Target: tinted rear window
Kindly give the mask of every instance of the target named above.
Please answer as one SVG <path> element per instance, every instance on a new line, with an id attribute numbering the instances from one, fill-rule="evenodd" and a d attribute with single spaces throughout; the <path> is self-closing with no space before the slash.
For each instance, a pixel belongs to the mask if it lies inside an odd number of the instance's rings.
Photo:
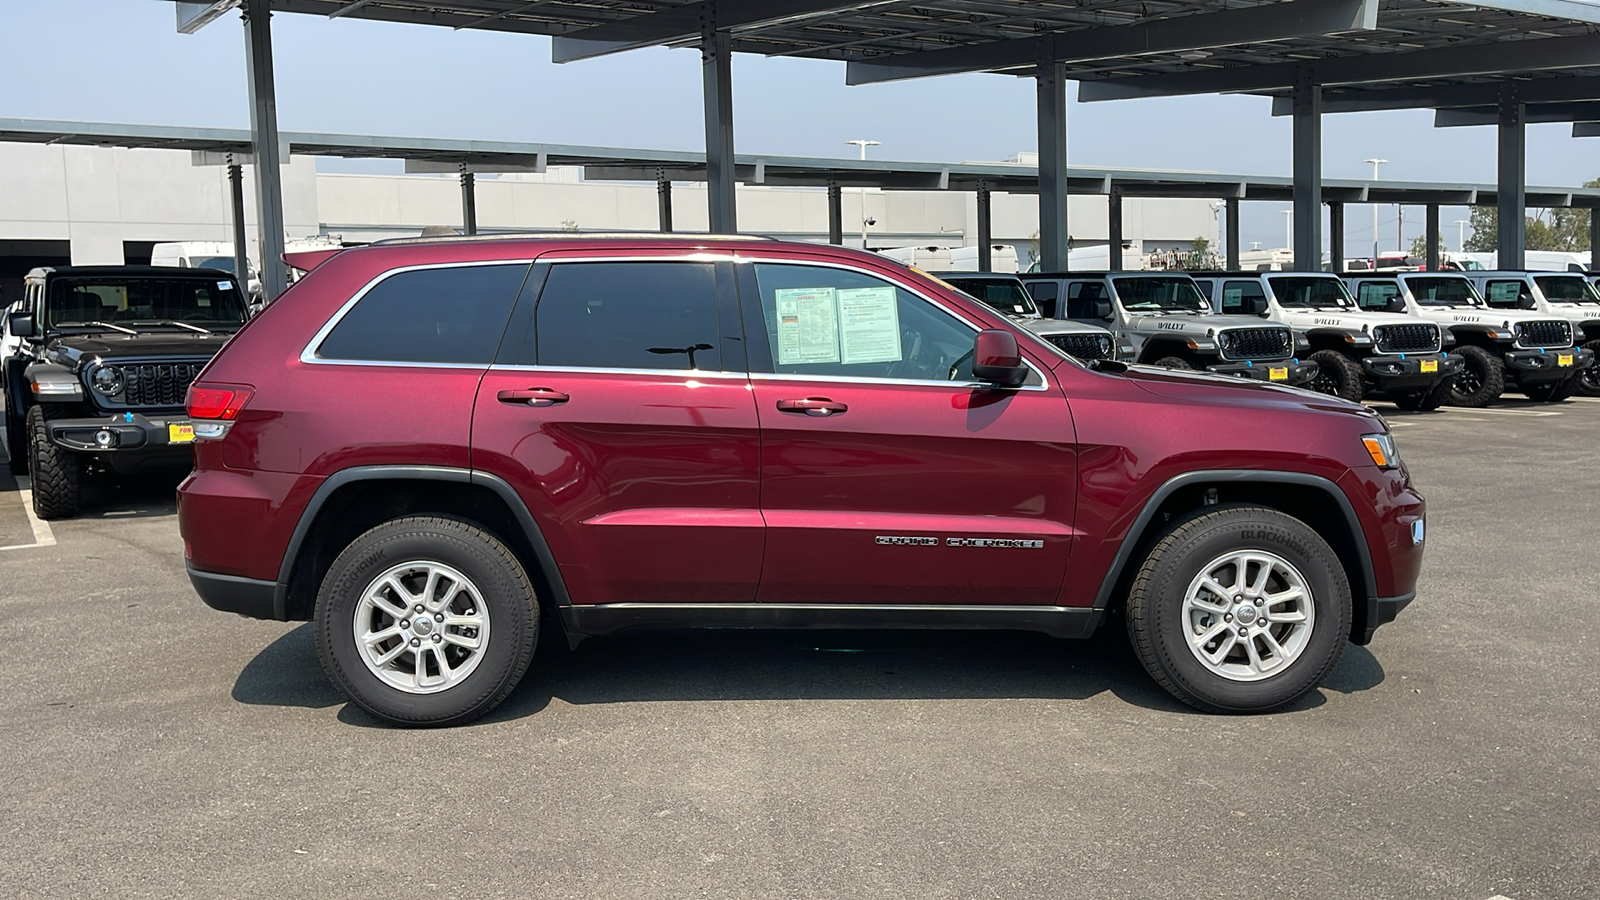
<path id="1" fill-rule="evenodd" d="M 492 360 L 528 267 L 525 263 L 416 270 L 394 274 L 375 285 L 349 310 L 318 348 L 317 356 L 329 360 L 450 364 L 487 364 Z"/>
<path id="2" fill-rule="evenodd" d="M 715 270 L 711 263 L 655 262 L 598 263 L 562 263 L 553 266 L 538 303 L 535 326 L 538 366 L 662 370 L 719 370 L 721 366 Z"/>

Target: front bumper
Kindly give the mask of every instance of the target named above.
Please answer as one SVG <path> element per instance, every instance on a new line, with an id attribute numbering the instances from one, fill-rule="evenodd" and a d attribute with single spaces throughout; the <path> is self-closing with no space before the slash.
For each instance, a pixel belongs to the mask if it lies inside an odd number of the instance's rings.
<path id="1" fill-rule="evenodd" d="M 1514 350 L 1503 355 L 1508 373 L 1512 373 L 1519 384 L 1536 384 L 1560 381 L 1594 364 L 1595 356 L 1593 351 L 1579 348 Z M 1563 359 L 1569 360 L 1569 364 L 1561 365 Z"/>
<path id="2" fill-rule="evenodd" d="M 1441 352 L 1416 354 L 1400 353 L 1369 356 L 1360 361 L 1367 377 L 1381 390 L 1429 388 L 1445 378 L 1458 374 L 1463 369 L 1463 359 Z"/>
<path id="3" fill-rule="evenodd" d="M 194 432 L 188 418 L 182 415 L 147 417 L 138 413 L 121 413 L 103 417 L 47 420 L 50 441 L 61 447 L 78 452 L 117 453 L 177 453 L 190 451 Z"/>
<path id="4" fill-rule="evenodd" d="M 1207 370 L 1214 373 L 1295 386 L 1308 385 L 1315 377 L 1319 368 L 1316 363 L 1292 359 L 1274 362 L 1239 361 L 1206 366 Z"/>

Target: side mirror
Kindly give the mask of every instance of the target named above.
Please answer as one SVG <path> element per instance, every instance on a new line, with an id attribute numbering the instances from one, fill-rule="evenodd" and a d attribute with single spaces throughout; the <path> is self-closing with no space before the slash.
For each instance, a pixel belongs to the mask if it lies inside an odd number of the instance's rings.
<path id="1" fill-rule="evenodd" d="M 1023 385 L 1029 371 L 1023 363 L 1015 335 L 1008 331 L 999 329 L 986 329 L 977 334 L 974 347 L 973 362 L 973 374 L 976 379 L 1005 387 L 1015 387 Z"/>
<path id="2" fill-rule="evenodd" d="M 32 337 L 35 332 L 34 318 L 31 314 L 15 313 L 9 316 L 8 323 L 8 330 L 14 336 L 20 338 Z"/>
<path id="3" fill-rule="evenodd" d="M 1249 314 L 1259 316 L 1267 316 L 1268 308 L 1266 297 L 1250 297 L 1244 301 L 1245 311 Z"/>
<path id="4" fill-rule="evenodd" d="M 1110 321 L 1112 318 L 1111 301 L 1107 299 L 1098 299 L 1093 301 L 1093 315 L 1101 320 Z"/>
<path id="5" fill-rule="evenodd" d="M 1535 304 L 1534 299 L 1529 295 L 1523 294 L 1518 297 L 1516 306 L 1520 309 L 1529 310 L 1535 309 Z"/>

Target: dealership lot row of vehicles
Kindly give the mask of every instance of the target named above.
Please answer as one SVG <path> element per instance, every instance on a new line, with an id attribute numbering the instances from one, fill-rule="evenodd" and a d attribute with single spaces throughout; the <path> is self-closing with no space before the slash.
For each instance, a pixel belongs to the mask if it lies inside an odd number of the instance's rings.
<path id="1" fill-rule="evenodd" d="M 200 269 L 40 269 L 4 323 L 7 449 L 31 477 L 40 516 L 71 516 L 85 473 L 193 463 L 178 506 L 184 553 L 195 589 L 212 607 L 271 620 L 314 619 L 319 655 L 332 680 L 371 713 L 406 725 L 463 723 L 495 707 L 524 674 L 541 627 L 560 627 L 572 641 L 634 627 L 948 627 L 1032 629 L 1070 638 L 1119 620 L 1154 680 L 1192 706 L 1223 713 L 1277 708 L 1316 686 L 1349 641 L 1365 642 L 1413 598 L 1425 536 L 1424 511 L 1383 419 L 1353 401 L 1378 390 L 1408 409 L 1484 401 L 1485 388 L 1511 384 L 1537 400 L 1590 391 L 1600 300 L 1583 276 L 1541 273 L 1367 273 L 1341 278 L 1311 273 L 1079 273 L 934 277 L 869 253 L 756 239 L 411 239 L 293 257 L 308 276 L 254 319 L 229 273 Z"/>

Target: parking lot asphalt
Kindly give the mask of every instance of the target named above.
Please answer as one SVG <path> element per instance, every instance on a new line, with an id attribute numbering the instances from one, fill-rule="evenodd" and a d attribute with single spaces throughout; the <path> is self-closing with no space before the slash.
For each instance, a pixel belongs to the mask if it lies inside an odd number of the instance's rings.
<path id="1" fill-rule="evenodd" d="M 0 747 L 0 867 L 10 896 L 871 897 L 1578 899 L 1600 891 L 1600 617 L 1593 577 L 1600 480 L 1594 450 L 1600 402 L 1574 401 L 1552 407 L 1509 402 L 1493 410 L 1391 415 L 1403 455 L 1430 502 L 1429 547 L 1419 599 L 1367 649 L 1351 646 L 1325 686 L 1285 713 L 1221 718 L 1188 711 L 1153 686 L 1115 629 L 1084 643 L 1013 633 L 756 633 L 639 635 L 590 640 L 575 651 L 545 639 L 528 679 L 490 719 L 456 730 L 390 730 L 345 703 L 320 672 L 308 625 L 250 621 L 203 608 L 185 579 L 170 480 L 98 490 L 82 517 L 52 524 L 53 544 L 0 551 Z M 0 483 L 0 546 L 31 543 L 15 482 Z"/>

